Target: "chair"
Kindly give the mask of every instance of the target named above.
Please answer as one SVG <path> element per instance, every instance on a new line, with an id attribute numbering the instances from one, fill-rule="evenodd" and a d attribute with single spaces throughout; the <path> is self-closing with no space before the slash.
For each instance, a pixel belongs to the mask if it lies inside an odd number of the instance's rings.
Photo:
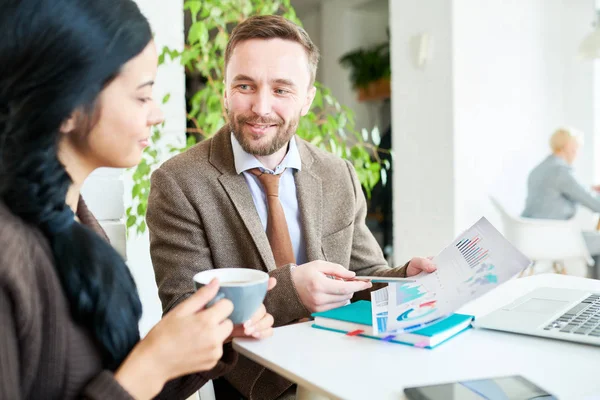
<path id="1" fill-rule="evenodd" d="M 214 390 L 214 386 L 212 380 L 209 380 L 208 382 L 203 385 L 200 389 L 187 399 L 188 400 L 215 400 L 216 396 Z"/>
<path id="2" fill-rule="evenodd" d="M 199 400 L 215 400 L 216 398 L 214 387 L 212 380 L 210 380 L 197 392 L 198 394 Z"/>
<path id="3" fill-rule="evenodd" d="M 593 266 L 594 262 L 588 251 L 579 226 L 573 219 L 565 220 L 533 219 L 513 216 L 505 209 L 497 199 L 490 197 L 491 202 L 500 213 L 504 227 L 504 236 L 525 255 L 533 261 L 529 273 L 533 274 L 534 265 L 538 262 L 550 262 L 556 272 L 565 274 L 564 264 L 566 260 L 579 259 L 584 261 L 589 266 Z"/>

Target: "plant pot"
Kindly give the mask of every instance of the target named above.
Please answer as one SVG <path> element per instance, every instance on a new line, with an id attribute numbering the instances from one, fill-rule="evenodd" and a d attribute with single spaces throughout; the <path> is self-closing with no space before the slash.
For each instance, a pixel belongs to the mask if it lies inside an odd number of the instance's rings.
<path id="1" fill-rule="evenodd" d="M 362 102 L 363 101 L 372 101 L 383 100 L 387 99 L 391 97 L 391 82 L 389 78 L 381 78 L 377 80 L 369 83 L 367 87 L 358 88 L 358 100 Z"/>

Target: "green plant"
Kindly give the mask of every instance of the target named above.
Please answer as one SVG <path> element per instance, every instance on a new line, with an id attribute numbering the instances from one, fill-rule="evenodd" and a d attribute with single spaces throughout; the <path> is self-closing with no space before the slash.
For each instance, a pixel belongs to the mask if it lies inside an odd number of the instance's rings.
<path id="1" fill-rule="evenodd" d="M 383 78 L 390 78 L 391 74 L 390 59 L 389 44 L 388 42 L 366 49 L 361 48 L 347 53 L 342 56 L 339 61 L 342 66 L 349 68 L 351 72 L 350 79 L 355 89 L 367 87 L 370 83 Z"/>
<path id="2" fill-rule="evenodd" d="M 231 28 L 252 15 L 279 14 L 301 25 L 289 0 L 185 0 L 184 9 L 189 11 L 192 21 L 184 49 L 180 51 L 164 47 L 159 58 L 159 64 L 172 60 L 179 60 L 189 74 L 198 74 L 204 78 L 206 84 L 189 99 L 188 118 L 190 122 L 188 130 L 189 138 L 184 145 L 164 145 L 165 138 L 160 129 L 155 129 L 152 138 L 153 146 L 146 150 L 141 163 L 133 172 L 132 204 L 127 209 L 127 228 L 140 234 L 146 230 L 145 216 L 150 185 L 150 174 L 164 160 L 183 151 L 196 143 L 196 137 L 201 140 L 210 136 L 226 123 L 226 112 L 221 98 L 224 88 L 224 53 Z M 329 89 L 316 82 L 317 92 L 310 112 L 300 120 L 297 133 L 300 137 L 323 149 L 352 162 L 367 196 L 380 180 L 385 184 L 390 164 L 388 160 L 381 161 L 378 153 L 385 150 L 379 149 L 380 137 L 379 129 L 375 128 L 370 132 L 364 129 L 359 133 L 355 128 L 353 112 L 335 99 Z M 162 102 L 168 101 L 168 94 Z"/>

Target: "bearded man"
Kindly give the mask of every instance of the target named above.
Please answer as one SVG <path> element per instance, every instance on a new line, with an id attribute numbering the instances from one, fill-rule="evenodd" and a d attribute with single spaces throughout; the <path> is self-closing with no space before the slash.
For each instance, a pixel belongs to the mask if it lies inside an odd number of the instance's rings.
<path id="1" fill-rule="evenodd" d="M 230 122 L 211 138 L 166 162 L 153 173 L 147 215 L 151 244 L 151 255 L 164 312 L 168 311 L 194 292 L 193 275 L 209 269 L 234 267 L 264 270 L 279 281 L 276 287 L 268 293 L 264 305 L 279 327 L 311 316 L 311 312 L 327 310 L 345 305 L 354 297 L 367 294 L 371 283 L 351 280 L 356 274 L 405 277 L 436 270 L 427 258 L 414 258 L 401 267 L 389 268 L 378 244 L 365 224 L 366 201 L 352 164 L 319 149 L 295 135 L 300 119 L 308 113 L 316 91 L 314 83 L 319 56 L 318 50 L 304 30 L 290 21 L 278 16 L 255 16 L 241 23 L 231 33 L 225 56 L 225 85 L 224 102 Z M 214 382 L 217 398 L 232 399 L 246 398 L 257 399 L 294 398 L 294 388 L 290 381 L 240 355 L 232 372 Z"/>

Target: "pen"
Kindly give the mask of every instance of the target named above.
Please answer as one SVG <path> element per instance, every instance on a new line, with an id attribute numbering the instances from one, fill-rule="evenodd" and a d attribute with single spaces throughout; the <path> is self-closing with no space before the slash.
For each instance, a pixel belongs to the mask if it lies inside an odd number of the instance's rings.
<path id="1" fill-rule="evenodd" d="M 333 275 L 327 275 L 325 276 L 331 279 L 346 281 L 369 281 L 373 283 L 380 283 L 403 282 L 415 282 L 415 279 L 408 278 L 394 277 L 370 276 L 356 276 L 352 278 L 348 279 L 341 278 Z"/>
<path id="2" fill-rule="evenodd" d="M 353 278 L 349 280 L 371 281 L 373 283 L 380 283 L 401 282 L 415 282 L 415 279 L 409 278 L 394 277 L 374 276 L 356 276 Z"/>

